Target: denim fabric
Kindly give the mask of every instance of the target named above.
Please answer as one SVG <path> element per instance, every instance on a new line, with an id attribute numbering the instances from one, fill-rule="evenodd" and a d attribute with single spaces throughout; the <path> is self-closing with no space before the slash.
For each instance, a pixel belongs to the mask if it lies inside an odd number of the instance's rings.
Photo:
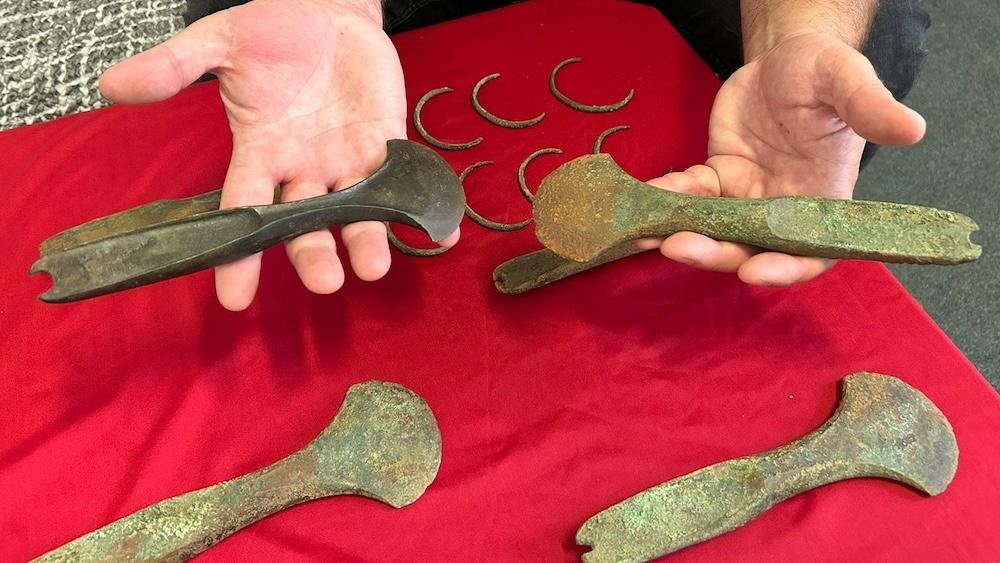
<path id="1" fill-rule="evenodd" d="M 923 5 L 923 0 L 881 0 L 879 8 L 865 47 L 863 51 L 872 63 L 882 81 L 898 100 L 902 100 L 911 90 L 925 62 L 928 52 L 924 42 L 930 23 L 930 18 Z"/>

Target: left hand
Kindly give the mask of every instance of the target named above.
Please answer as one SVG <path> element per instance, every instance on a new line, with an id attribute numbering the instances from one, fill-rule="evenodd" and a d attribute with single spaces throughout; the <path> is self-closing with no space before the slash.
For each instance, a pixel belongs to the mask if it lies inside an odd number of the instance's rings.
<path id="1" fill-rule="evenodd" d="M 701 195 L 729 197 L 762 197 L 800 195 L 850 199 L 854 190 L 865 140 L 886 145 L 909 145 L 921 140 L 926 126 L 922 116 L 895 100 L 878 78 L 869 60 L 838 37 L 824 33 L 810 33 L 787 38 L 733 74 L 719 91 L 710 116 L 708 158 L 704 164 L 651 180 L 650 184 L 667 189 Z M 759 249 L 736 243 L 717 241 L 699 234 L 683 231 L 663 240 L 647 239 L 638 244 L 647 248 L 659 247 L 664 256 L 701 268 L 738 274 L 742 281 L 755 285 L 786 286 L 812 279 L 832 266 L 833 260 L 793 256 Z"/>

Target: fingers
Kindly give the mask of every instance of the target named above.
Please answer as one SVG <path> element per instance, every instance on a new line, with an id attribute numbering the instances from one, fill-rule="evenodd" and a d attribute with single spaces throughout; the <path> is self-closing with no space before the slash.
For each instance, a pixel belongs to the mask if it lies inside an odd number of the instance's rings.
<path id="1" fill-rule="evenodd" d="M 817 64 L 828 65 L 831 70 L 826 78 L 827 86 L 826 102 L 832 105 L 846 124 L 862 137 L 872 142 L 885 145 L 909 145 L 917 142 L 925 135 L 926 123 L 920 114 L 897 101 L 879 79 L 869 60 L 861 54 L 845 46 L 846 51 L 836 55 L 839 60 L 831 61 L 820 60 Z"/>
<path id="2" fill-rule="evenodd" d="M 833 266 L 836 261 L 827 259 L 793 256 L 776 252 L 764 252 L 757 248 L 747 245 L 715 240 L 700 234 L 688 232 L 681 232 L 673 235 L 664 240 L 660 247 L 661 252 L 664 256 L 700 269 L 731 273 L 735 272 L 743 282 L 752 285 L 772 287 L 785 287 L 813 279 Z"/>
<path id="3" fill-rule="evenodd" d="M 646 183 L 659 188 L 693 195 L 712 196 L 719 196 L 721 192 L 720 182 L 717 173 L 711 167 L 704 165 L 695 165 L 681 172 L 672 172 L 660 177 L 650 179 Z M 649 250 L 659 247 L 663 244 L 664 239 L 658 238 L 646 238 L 635 241 L 636 246 L 642 249 Z M 664 252 L 665 256 L 687 263 L 694 263 L 685 261 L 680 253 L 673 254 L 681 249 L 675 244 L 671 243 L 671 255 Z M 685 240 L 682 236 L 681 243 Z"/>
<path id="4" fill-rule="evenodd" d="M 774 287 L 783 287 L 810 280 L 832 267 L 835 261 L 824 259 L 792 256 L 775 252 L 763 252 L 758 248 L 747 245 L 717 240 L 694 232 L 680 232 L 663 239 L 641 239 L 635 242 L 638 247 L 648 249 L 659 247 L 661 254 L 668 258 L 700 269 L 737 274 L 741 280 L 748 284 Z M 649 184 L 666 189 L 698 195 L 718 196 L 721 191 L 719 178 L 713 167 L 698 165 L 679 173 L 672 173 L 648 181 Z"/>
<path id="5" fill-rule="evenodd" d="M 715 170 L 705 165 L 695 165 L 681 172 L 672 172 L 660 177 L 649 180 L 645 183 L 664 189 L 694 195 L 711 196 L 718 196 L 722 193 L 719 177 Z"/>
<path id="6" fill-rule="evenodd" d="M 323 294 L 334 293 L 343 286 L 345 275 L 343 267 L 336 251 L 336 244 L 333 234 L 327 229 L 301 235 L 289 241 L 286 245 L 286 251 L 304 286 L 314 293 Z M 320 182 L 299 181 L 286 184 L 282 189 L 282 202 L 294 201 L 323 195 L 329 192 L 326 185 Z"/>
<path id="7" fill-rule="evenodd" d="M 348 252 L 352 269 L 359 278 L 364 281 L 375 281 L 382 278 L 389 270 L 391 259 L 384 223 L 373 221 L 366 221 L 345 225 L 341 230 L 341 235 Z"/>
<path id="8" fill-rule="evenodd" d="M 756 251 L 753 247 L 725 241 L 717 241 L 709 237 L 691 232 L 680 232 L 666 238 L 660 246 L 660 250 L 663 255 L 676 261 L 702 269 L 724 272 L 736 272 Z"/>
<path id="9" fill-rule="evenodd" d="M 451 247 L 458 243 L 461 235 L 461 231 L 459 227 L 451 234 L 442 240 L 439 244 L 445 247 Z"/>
<path id="10" fill-rule="evenodd" d="M 229 170 L 224 184 L 220 208 L 227 208 L 239 206 L 264 204 L 273 202 L 274 187 L 278 182 L 265 169 L 252 165 L 244 165 L 234 156 L 234 161 Z M 257 290 L 260 270 L 261 258 L 260 253 L 240 260 L 217 267 L 215 271 L 216 292 L 219 302 L 227 309 L 234 311 L 244 310 L 250 305 Z"/>
<path id="11" fill-rule="evenodd" d="M 741 280 L 748 284 L 773 287 L 785 287 L 813 279 L 833 266 L 836 261 L 828 259 L 790 256 L 790 255 L 774 252 L 762 252 L 748 259 L 738 268 L 738 274 Z"/>
<path id="12" fill-rule="evenodd" d="M 158 101 L 168 98 L 193 82 L 206 72 L 222 65 L 225 58 L 229 41 L 226 22 L 227 14 L 221 12 L 197 21 L 175 36 L 156 47 L 127 59 L 106 70 L 100 78 L 99 87 L 103 97 L 118 103 L 145 103 Z"/>

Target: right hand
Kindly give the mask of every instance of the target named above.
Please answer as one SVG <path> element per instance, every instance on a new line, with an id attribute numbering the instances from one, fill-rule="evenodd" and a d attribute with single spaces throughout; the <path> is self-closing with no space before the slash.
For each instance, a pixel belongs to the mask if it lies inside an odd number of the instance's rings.
<path id="1" fill-rule="evenodd" d="M 109 100 L 122 103 L 145 103 L 167 99 L 208 71 L 219 77 L 220 91 L 233 133 L 233 152 L 222 193 L 222 208 L 271 203 L 275 185 L 282 185 L 282 201 L 310 198 L 353 185 L 379 167 L 386 157 L 386 140 L 406 137 L 406 104 L 402 71 L 395 48 L 383 31 L 380 0 L 257 0 L 205 17 L 162 44 L 113 66 L 101 76 L 100 89 Z M 286 243 L 287 252 L 305 287 L 316 293 L 334 293 L 344 284 L 344 273 L 331 231 L 323 230 L 302 235 Z M 385 276 L 391 261 L 383 223 L 361 222 L 340 229 L 354 271 L 361 280 L 373 281 Z M 251 304 L 259 282 L 260 254 L 216 268 L 216 291 L 221 304 L 231 310 L 243 310 Z M 443 244 L 450 245 L 457 241 L 457 232 Z"/>

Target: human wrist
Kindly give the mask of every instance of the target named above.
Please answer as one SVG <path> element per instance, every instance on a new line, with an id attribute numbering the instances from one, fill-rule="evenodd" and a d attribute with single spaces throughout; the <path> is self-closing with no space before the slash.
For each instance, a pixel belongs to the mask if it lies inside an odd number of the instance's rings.
<path id="1" fill-rule="evenodd" d="M 741 8 L 744 60 L 750 63 L 779 44 L 794 37 L 811 34 L 822 34 L 834 37 L 859 51 L 863 46 L 872 23 L 878 0 L 831 0 L 808 2 L 797 0 L 742 0 Z"/>

